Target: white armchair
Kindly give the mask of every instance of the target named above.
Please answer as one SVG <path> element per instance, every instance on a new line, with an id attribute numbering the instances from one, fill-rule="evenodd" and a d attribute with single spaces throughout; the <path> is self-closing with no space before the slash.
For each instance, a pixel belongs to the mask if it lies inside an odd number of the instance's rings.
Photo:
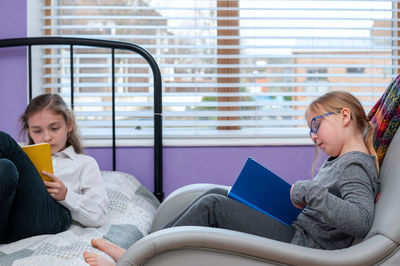
<path id="1" fill-rule="evenodd" d="M 348 248 L 337 250 L 320 250 L 293 245 L 249 234 L 223 229 L 191 226 L 161 229 L 171 218 L 205 190 L 216 185 L 204 184 L 186 186 L 172 193 L 161 205 L 153 222 L 152 230 L 155 231 L 135 243 L 120 260 L 117 265 L 154 265 L 167 266 L 188 265 L 192 266 L 203 265 L 233 266 L 270 265 L 371 265 L 400 265 L 400 135 L 398 131 L 391 144 L 383 162 L 380 173 L 381 185 L 381 195 L 376 205 L 376 210 L 373 225 L 368 235 Z"/>

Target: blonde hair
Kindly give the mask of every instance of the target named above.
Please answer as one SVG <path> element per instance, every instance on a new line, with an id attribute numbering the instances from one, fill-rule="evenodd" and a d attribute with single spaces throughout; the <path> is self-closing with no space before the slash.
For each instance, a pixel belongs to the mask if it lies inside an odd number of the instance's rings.
<path id="1" fill-rule="evenodd" d="M 81 144 L 81 140 L 78 131 L 73 111 L 68 107 L 62 97 L 57 94 L 47 93 L 38 96 L 31 100 L 24 112 L 20 117 L 21 129 L 21 134 L 22 134 L 28 137 L 28 144 L 34 144 L 33 140 L 28 133 L 29 127 L 28 121 L 31 116 L 41 111 L 46 109 L 51 111 L 56 114 L 62 115 L 67 125 L 71 124 L 72 130 L 68 133 L 66 147 L 72 145 L 76 153 L 80 154 L 84 152 Z"/>
<path id="2" fill-rule="evenodd" d="M 359 100 L 353 95 L 345 91 L 336 90 L 327 93 L 323 95 L 311 102 L 306 111 L 306 114 L 311 111 L 312 112 L 317 112 L 322 109 L 327 112 L 330 112 L 338 114 L 343 108 L 347 108 L 350 112 L 351 116 L 351 120 L 355 122 L 356 127 L 363 136 L 364 142 L 370 155 L 375 156 L 376 167 L 379 174 L 379 163 L 375 148 L 374 149 L 373 141 L 375 132 L 375 128 L 374 126 L 367 116 L 363 107 Z M 315 154 L 313 166 L 313 176 L 315 172 L 315 168 L 317 157 L 317 151 Z"/>

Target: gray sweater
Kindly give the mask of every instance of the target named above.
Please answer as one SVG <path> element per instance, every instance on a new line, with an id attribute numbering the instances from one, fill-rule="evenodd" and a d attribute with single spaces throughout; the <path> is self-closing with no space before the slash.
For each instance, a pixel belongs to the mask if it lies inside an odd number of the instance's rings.
<path id="1" fill-rule="evenodd" d="M 318 173 L 313 180 L 299 181 L 294 184 L 291 196 L 292 201 L 297 204 L 305 202 L 306 206 L 293 224 L 295 230 L 295 234 L 291 242 L 298 245 L 315 248 L 326 249 L 340 249 L 350 246 L 355 237 L 364 237 L 368 232 L 372 224 L 374 215 L 374 201 L 379 190 L 379 184 L 377 172 L 375 165 L 375 157 L 361 152 L 354 151 L 335 158 L 330 158 L 323 164 Z"/>

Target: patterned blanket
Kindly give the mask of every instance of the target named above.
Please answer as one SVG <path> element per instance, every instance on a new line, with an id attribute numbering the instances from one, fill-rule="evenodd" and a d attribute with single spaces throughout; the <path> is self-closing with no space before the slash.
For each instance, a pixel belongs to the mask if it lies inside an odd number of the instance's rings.
<path id="1" fill-rule="evenodd" d="M 85 228 L 77 224 L 73 224 L 67 231 L 53 235 L 46 235 L 36 236 L 18 241 L 10 244 L 0 245 L 0 265 L 4 266 L 11 265 L 15 266 L 20 265 L 39 265 L 43 266 L 52 265 L 87 265 L 84 260 L 82 254 L 84 250 L 101 253 L 103 252 L 91 247 L 90 243 L 90 239 L 103 237 L 125 248 L 127 248 L 139 239 L 149 232 L 152 220 L 159 203 L 150 191 L 140 184 L 134 176 L 124 173 L 115 171 L 105 172 L 103 170 L 102 174 L 105 182 L 109 200 L 109 204 L 110 222 L 106 225 L 99 228 Z"/>
<path id="2" fill-rule="evenodd" d="M 374 141 L 374 145 L 378 155 L 379 163 L 381 164 L 385 155 L 394 136 L 400 124 L 400 75 L 398 75 L 389 85 L 381 97 L 371 110 L 368 116 L 376 127 L 376 131 Z"/>

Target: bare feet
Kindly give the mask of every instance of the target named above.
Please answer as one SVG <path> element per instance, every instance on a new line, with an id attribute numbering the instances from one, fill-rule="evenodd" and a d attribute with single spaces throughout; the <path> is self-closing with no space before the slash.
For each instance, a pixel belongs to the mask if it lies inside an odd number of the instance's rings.
<path id="1" fill-rule="evenodd" d="M 116 245 L 105 239 L 100 238 L 102 239 L 92 239 L 91 242 L 92 246 L 102 251 L 111 257 L 114 261 L 114 262 L 110 261 L 110 259 L 106 258 L 106 257 L 96 253 L 92 252 L 84 251 L 83 255 L 85 259 L 86 262 L 91 266 L 108 266 L 115 265 L 115 264 L 122 256 L 126 251 L 126 250 Z"/>
<path id="2" fill-rule="evenodd" d="M 102 238 L 98 239 L 92 239 L 91 242 L 92 246 L 102 251 L 112 257 L 115 262 L 117 262 L 123 255 L 126 251 L 126 250 L 107 240 Z"/>
<path id="3" fill-rule="evenodd" d="M 109 260 L 111 259 L 108 259 L 105 257 L 99 254 L 91 252 L 85 251 L 84 251 L 83 255 L 85 259 L 86 263 L 87 263 L 91 266 L 114 266 L 115 264 L 116 263 Z"/>

